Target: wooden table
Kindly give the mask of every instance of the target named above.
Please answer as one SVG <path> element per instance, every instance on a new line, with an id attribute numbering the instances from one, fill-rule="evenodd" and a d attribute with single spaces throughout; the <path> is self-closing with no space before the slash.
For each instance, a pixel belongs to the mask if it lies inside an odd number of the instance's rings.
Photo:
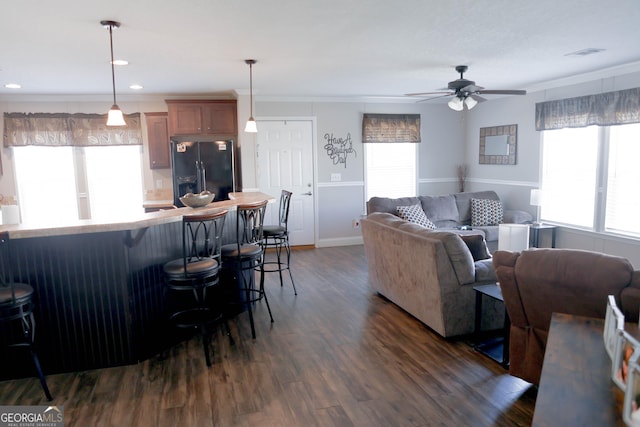
<path id="1" fill-rule="evenodd" d="M 554 313 L 552 317 L 532 426 L 578 426 L 582 427 L 591 426 L 603 427 L 608 426 L 625 426 L 622 417 L 623 393 L 611 380 L 611 361 L 604 347 L 603 336 L 604 320 L 563 314 Z"/>

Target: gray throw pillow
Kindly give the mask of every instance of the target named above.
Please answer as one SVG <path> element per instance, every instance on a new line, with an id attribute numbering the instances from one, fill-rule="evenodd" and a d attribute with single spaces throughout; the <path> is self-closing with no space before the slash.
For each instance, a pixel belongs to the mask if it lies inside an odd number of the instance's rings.
<path id="1" fill-rule="evenodd" d="M 477 261 L 491 258 L 491 255 L 486 243 L 484 236 L 480 235 L 462 235 L 460 236 L 465 243 L 469 249 L 472 255 L 474 261 Z"/>

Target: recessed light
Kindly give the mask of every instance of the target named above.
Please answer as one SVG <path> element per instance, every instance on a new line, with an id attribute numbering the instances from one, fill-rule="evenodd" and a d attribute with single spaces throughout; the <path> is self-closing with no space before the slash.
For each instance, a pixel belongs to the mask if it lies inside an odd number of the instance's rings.
<path id="1" fill-rule="evenodd" d="M 129 88 L 135 90 L 139 90 L 143 89 L 143 86 L 138 84 L 133 84 L 129 86 Z"/>
<path id="2" fill-rule="evenodd" d="M 127 62 L 129 61 L 117 59 L 113 61 L 113 65 L 122 66 L 130 64 Z"/>
<path id="3" fill-rule="evenodd" d="M 14 83 L 8 83 L 10 84 L 5 84 L 5 88 L 12 89 L 20 89 L 22 85 Z"/>
<path id="4" fill-rule="evenodd" d="M 581 50 L 580 50 L 566 54 L 564 55 L 567 56 L 585 56 L 605 51 L 605 49 L 595 48 L 586 48 Z"/>

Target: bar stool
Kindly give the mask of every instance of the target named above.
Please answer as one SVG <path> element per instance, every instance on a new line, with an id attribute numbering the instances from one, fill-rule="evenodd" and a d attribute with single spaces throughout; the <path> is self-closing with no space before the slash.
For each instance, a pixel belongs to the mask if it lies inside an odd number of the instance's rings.
<path id="1" fill-rule="evenodd" d="M 33 300 L 34 289 L 28 284 L 13 282 L 10 245 L 8 232 L 1 232 L 0 237 L 0 243 L 2 254 L 0 258 L 2 265 L 0 283 L 0 323 L 10 329 L 7 334 L 12 338 L 8 347 L 25 347 L 29 350 L 35 368 L 47 400 L 51 402 L 52 398 L 35 349 L 35 320 L 33 312 L 34 307 Z"/>
<path id="2" fill-rule="evenodd" d="M 182 223 L 182 257 L 168 262 L 163 267 L 167 291 L 176 293 L 170 300 L 176 306 L 168 316 L 170 323 L 179 328 L 187 328 L 199 329 L 201 333 L 204 352 L 207 366 L 211 366 L 211 361 L 209 349 L 209 330 L 215 323 L 224 323 L 231 343 L 233 342 L 228 323 L 220 302 L 211 301 L 211 297 L 207 301 L 207 291 L 219 284 L 219 274 L 221 267 L 220 253 L 222 232 L 228 210 L 207 213 L 183 216 Z"/>
<path id="3" fill-rule="evenodd" d="M 286 190 L 282 190 L 279 205 L 279 221 L 278 225 L 268 225 L 263 227 L 263 240 L 262 244 L 265 251 L 265 259 L 261 273 L 261 286 L 263 286 L 264 280 L 264 273 L 275 272 L 279 273 L 281 288 L 283 285 L 283 279 L 282 274 L 283 270 L 288 270 L 295 296 L 297 292 L 290 268 L 290 261 L 291 251 L 288 236 L 288 221 L 290 202 L 292 193 Z M 266 261 L 266 254 L 268 248 L 275 248 L 276 261 Z M 286 252 L 286 263 L 281 257 L 283 247 Z"/>
<path id="4" fill-rule="evenodd" d="M 235 274 L 234 280 L 240 295 L 229 296 L 229 304 L 245 304 L 249 315 L 252 337 L 256 338 L 252 306 L 255 302 L 264 298 L 269 314 L 271 322 L 274 322 L 262 280 L 259 287 L 255 287 L 255 272 L 262 269 L 264 251 L 261 243 L 263 239 L 263 225 L 267 202 L 265 201 L 237 206 L 236 237 L 236 243 L 224 245 L 221 251 L 223 263 L 233 269 Z"/>

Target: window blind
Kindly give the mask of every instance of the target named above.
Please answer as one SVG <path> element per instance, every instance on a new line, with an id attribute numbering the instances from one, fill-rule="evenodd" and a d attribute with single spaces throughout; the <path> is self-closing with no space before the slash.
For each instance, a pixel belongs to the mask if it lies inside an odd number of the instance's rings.
<path id="1" fill-rule="evenodd" d="M 420 126 L 420 114 L 372 114 L 366 113 L 363 116 L 362 129 L 362 143 L 417 143 L 421 142 Z"/>

